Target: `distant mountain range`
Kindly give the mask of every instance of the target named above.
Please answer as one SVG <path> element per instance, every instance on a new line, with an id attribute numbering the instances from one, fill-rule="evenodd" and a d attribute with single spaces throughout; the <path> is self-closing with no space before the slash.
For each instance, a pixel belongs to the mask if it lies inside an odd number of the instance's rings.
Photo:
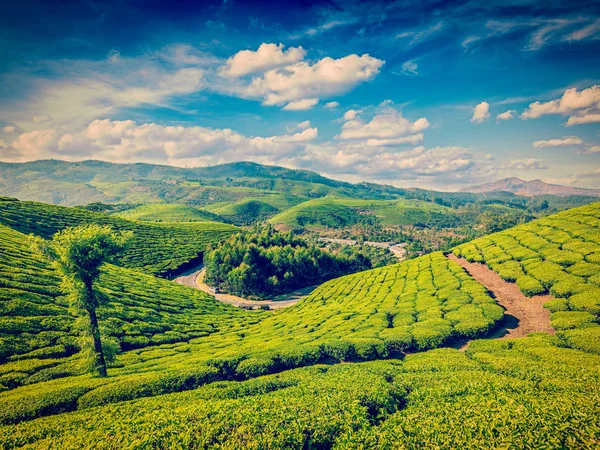
<path id="1" fill-rule="evenodd" d="M 529 196 L 548 195 L 553 195 L 563 197 L 577 195 L 600 197 L 600 189 L 589 189 L 565 186 L 546 183 L 541 180 L 526 181 L 515 177 L 511 177 L 493 182 L 465 188 L 458 192 L 480 193 L 495 192 L 501 191 L 513 193 L 517 195 Z"/>

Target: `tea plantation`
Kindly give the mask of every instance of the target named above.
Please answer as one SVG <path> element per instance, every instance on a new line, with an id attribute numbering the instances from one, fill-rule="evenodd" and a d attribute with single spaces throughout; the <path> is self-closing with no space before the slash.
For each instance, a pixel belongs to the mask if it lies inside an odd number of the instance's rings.
<path id="1" fill-rule="evenodd" d="M 0 197 L 0 225 L 5 225 L 25 234 L 35 234 L 48 239 L 58 231 L 67 227 L 90 223 L 112 226 L 115 230 L 128 230 L 133 232 L 133 239 L 126 253 L 120 260 L 120 264 L 129 268 L 134 268 L 153 275 L 169 275 L 189 260 L 197 257 L 209 244 L 213 244 L 225 238 L 238 229 L 233 226 L 215 222 L 170 223 L 158 224 L 130 221 L 81 209 L 58 206 L 34 202 L 22 202 L 12 198 Z"/>
<path id="2" fill-rule="evenodd" d="M 212 448 L 598 448 L 600 444 L 600 357 L 597 353 L 597 280 L 600 203 L 552 216 L 459 246 L 453 252 L 472 261 L 484 261 L 507 280 L 516 281 L 527 294 L 550 291 L 556 298 L 548 303 L 557 336 L 539 333 L 517 340 L 481 340 L 504 316 L 503 310 L 480 283 L 441 252 L 328 281 L 293 307 L 272 312 L 242 310 L 222 304 L 195 290 L 125 268 L 107 266 L 101 278 L 101 290 L 110 300 L 101 313 L 106 334 L 117 340 L 121 349 L 106 378 L 95 378 L 79 372 L 72 323 L 51 269 L 30 251 L 24 235 L 7 227 L 0 227 L 0 282 L 2 357 L 0 364 L 0 445 L 4 448 Z M 13 215 L 15 229 L 28 232 Z M 65 219 L 50 214 L 47 220 L 64 223 Z M 464 339 L 473 339 L 466 348 L 457 349 Z"/>
<path id="3" fill-rule="evenodd" d="M 516 282 L 523 293 L 529 296 L 548 292 L 556 298 L 545 305 L 551 312 L 552 325 L 567 345 L 584 350 L 600 353 L 600 326 L 597 321 L 600 311 L 600 204 L 596 203 L 570 210 L 495 234 L 481 238 L 455 248 L 454 253 L 473 262 L 483 262 L 507 281 Z"/>

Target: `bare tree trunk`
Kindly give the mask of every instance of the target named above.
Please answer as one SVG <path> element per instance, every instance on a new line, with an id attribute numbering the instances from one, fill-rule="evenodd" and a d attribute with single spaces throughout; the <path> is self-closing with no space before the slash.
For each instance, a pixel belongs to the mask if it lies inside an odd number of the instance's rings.
<path id="1" fill-rule="evenodd" d="M 95 295 L 92 286 L 86 284 L 88 299 L 88 305 L 87 309 L 89 317 L 90 332 L 93 338 L 94 350 L 94 370 L 99 377 L 107 377 L 107 372 L 106 363 L 102 346 L 99 327 L 96 312 L 96 306 Z"/>

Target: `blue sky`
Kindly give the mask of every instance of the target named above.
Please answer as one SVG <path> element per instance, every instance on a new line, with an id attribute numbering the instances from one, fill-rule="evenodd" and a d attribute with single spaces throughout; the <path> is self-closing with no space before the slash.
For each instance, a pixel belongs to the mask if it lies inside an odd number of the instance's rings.
<path id="1" fill-rule="evenodd" d="M 183 166 L 200 166 L 243 160 L 313 170 L 340 179 L 449 190 L 511 176 L 600 189 L 600 3 L 592 1 L 414 2 L 243 2 L 234 0 L 214 2 L 90 1 L 43 2 L 26 0 L 5 6 L 0 21 L 0 160 L 19 161 L 47 158 L 78 160 L 93 158 L 119 162 L 150 162 Z"/>

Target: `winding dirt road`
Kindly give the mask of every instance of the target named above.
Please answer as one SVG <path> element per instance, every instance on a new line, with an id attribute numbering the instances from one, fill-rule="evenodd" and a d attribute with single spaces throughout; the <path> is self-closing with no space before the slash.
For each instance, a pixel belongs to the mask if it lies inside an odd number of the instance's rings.
<path id="1" fill-rule="evenodd" d="M 251 300 L 229 294 L 219 293 L 214 293 L 213 289 L 203 282 L 205 269 L 201 266 L 189 270 L 173 280 L 178 283 L 206 292 L 213 296 L 219 301 L 241 307 L 256 309 L 267 306 L 271 309 L 279 309 L 291 306 L 297 303 L 302 299 L 308 296 L 318 285 L 303 288 L 277 297 L 271 300 Z"/>
<path id="2" fill-rule="evenodd" d="M 489 336 L 495 338 L 513 338 L 524 337 L 533 332 L 545 332 L 551 334 L 556 333 L 550 322 L 550 311 L 542 306 L 548 301 L 554 298 L 550 295 L 539 295 L 527 298 L 520 290 L 516 284 L 505 281 L 485 265 L 480 263 L 471 263 L 463 258 L 459 258 L 452 254 L 448 254 L 447 257 L 461 265 L 473 278 L 493 293 L 499 305 L 505 308 L 505 318 L 498 331 L 497 336 Z"/>

